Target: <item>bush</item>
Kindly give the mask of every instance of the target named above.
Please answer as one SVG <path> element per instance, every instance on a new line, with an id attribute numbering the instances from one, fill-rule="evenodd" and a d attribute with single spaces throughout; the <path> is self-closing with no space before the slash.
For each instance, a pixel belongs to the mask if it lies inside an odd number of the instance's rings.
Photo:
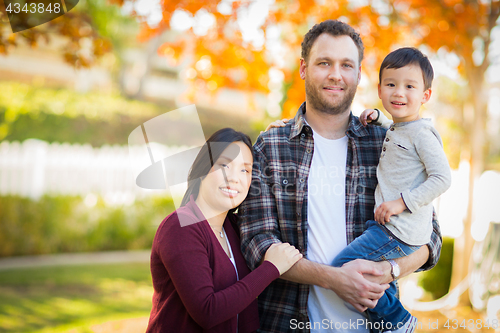
<path id="1" fill-rule="evenodd" d="M 437 299 L 447 294 L 449 290 L 451 279 L 453 257 L 454 239 L 449 237 L 443 237 L 443 243 L 439 261 L 436 266 L 432 269 L 423 273 L 419 283 L 425 290 L 431 294 L 434 299 Z"/>
<path id="2" fill-rule="evenodd" d="M 82 198 L 77 196 L 44 196 L 37 201 L 14 196 L 2 196 L 0 200 L 0 257 L 22 255 L 48 254 L 52 253 L 139 249 L 146 249 L 151 247 L 152 241 L 158 225 L 166 216 L 174 210 L 173 201 L 169 198 L 151 197 L 140 200 L 129 206 L 107 206 L 101 198 L 95 206 L 90 208 L 85 205 Z"/>

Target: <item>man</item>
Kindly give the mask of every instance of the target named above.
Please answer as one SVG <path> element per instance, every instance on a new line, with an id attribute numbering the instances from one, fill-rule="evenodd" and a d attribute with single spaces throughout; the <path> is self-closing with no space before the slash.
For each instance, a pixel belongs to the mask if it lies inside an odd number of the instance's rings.
<path id="1" fill-rule="evenodd" d="M 295 118 L 284 127 L 276 128 L 262 134 L 254 145 L 253 183 L 247 198 L 240 208 L 242 250 L 252 270 L 259 265 L 266 250 L 273 243 L 288 242 L 300 250 L 304 257 L 279 279 L 272 283 L 259 297 L 259 311 L 262 332 L 310 331 L 367 332 L 369 327 L 362 312 L 368 307 L 373 308 L 391 281 L 419 269 L 429 269 L 437 263 L 441 246 L 441 238 L 437 221 L 433 221 L 434 232 L 430 243 L 411 255 L 394 261 L 375 262 L 356 260 L 338 268 L 330 266 L 337 253 L 364 231 L 366 220 L 373 219 L 374 191 L 377 184 L 376 169 L 385 133 L 384 129 L 372 126 L 364 127 L 349 110 L 359 82 L 364 48 L 359 35 L 348 25 L 338 21 L 328 20 L 313 27 L 306 35 L 302 44 L 301 77 L 305 81 L 306 101 L 299 109 Z"/>

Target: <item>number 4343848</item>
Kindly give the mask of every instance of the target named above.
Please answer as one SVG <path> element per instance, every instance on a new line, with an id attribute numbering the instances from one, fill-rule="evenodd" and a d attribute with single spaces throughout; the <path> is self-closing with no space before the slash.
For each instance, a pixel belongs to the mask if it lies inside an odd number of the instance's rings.
<path id="1" fill-rule="evenodd" d="M 464 329 L 472 329 L 476 328 L 477 329 L 488 328 L 497 329 L 499 326 L 499 321 L 496 319 L 483 321 L 480 319 L 475 320 L 473 319 L 466 320 L 466 319 L 462 320 L 459 324 L 459 320 L 455 319 L 448 319 L 443 326 L 448 329 L 457 329 L 460 327 Z"/>
<path id="2" fill-rule="evenodd" d="M 7 12 L 12 13 L 12 12 L 17 13 L 23 12 L 28 13 L 42 13 L 46 12 L 53 13 L 51 12 L 58 13 L 61 11 L 61 3 L 53 3 L 55 4 L 50 3 L 45 7 L 45 3 L 25 3 L 21 9 L 21 3 L 9 3 L 6 9 Z"/>

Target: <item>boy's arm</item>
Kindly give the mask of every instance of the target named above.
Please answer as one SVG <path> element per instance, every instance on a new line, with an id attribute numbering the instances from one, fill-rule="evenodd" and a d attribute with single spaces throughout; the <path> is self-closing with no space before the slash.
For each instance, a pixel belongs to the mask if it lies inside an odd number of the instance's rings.
<path id="1" fill-rule="evenodd" d="M 373 109 L 378 112 L 376 113 L 378 114 L 376 119 L 372 120 L 372 121 L 370 124 L 383 127 L 384 128 L 389 128 L 392 124 L 393 122 L 384 115 L 386 114 L 382 113 L 379 109 Z"/>
<path id="2" fill-rule="evenodd" d="M 451 184 L 451 173 L 447 158 L 444 152 L 439 134 L 432 126 L 431 128 L 418 133 L 415 144 L 420 158 L 425 168 L 428 175 L 428 179 L 418 187 L 410 191 L 409 190 L 402 193 L 402 197 L 409 210 L 417 209 L 424 204 L 430 203 L 449 188 Z M 429 253 L 428 259 L 424 265 L 420 267 L 417 271 L 429 270 L 435 266 L 439 260 L 442 244 L 442 238 L 440 228 L 435 210 L 433 209 L 432 223 L 433 227 L 433 231 L 431 235 L 431 239 L 427 246 Z"/>
<path id="3" fill-rule="evenodd" d="M 443 150 L 441 140 L 437 131 L 432 127 L 427 127 L 416 133 L 414 144 L 418 155 L 425 168 L 428 177 L 424 182 L 414 189 L 408 189 L 402 192 L 401 196 L 406 206 L 410 212 L 414 212 L 421 207 L 430 203 L 449 188 L 451 184 L 451 173 L 447 158 Z"/>

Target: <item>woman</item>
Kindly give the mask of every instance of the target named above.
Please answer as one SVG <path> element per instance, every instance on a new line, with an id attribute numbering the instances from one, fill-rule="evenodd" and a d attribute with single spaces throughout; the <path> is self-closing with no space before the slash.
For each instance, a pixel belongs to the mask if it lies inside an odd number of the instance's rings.
<path id="1" fill-rule="evenodd" d="M 160 224 L 153 243 L 151 259 L 151 267 L 154 289 L 153 304 L 147 332 L 235 332 L 242 333 L 255 331 L 259 326 L 256 297 L 263 291 L 268 284 L 285 272 L 303 256 L 290 244 L 273 244 L 267 251 L 261 265 L 254 271 L 250 272 L 242 255 L 236 223 L 237 217 L 233 212 L 246 197 L 251 183 L 253 159 L 251 141 L 245 134 L 227 128 L 218 131 L 211 136 L 194 161 L 188 176 L 188 187 L 180 208 L 170 215 Z"/>

